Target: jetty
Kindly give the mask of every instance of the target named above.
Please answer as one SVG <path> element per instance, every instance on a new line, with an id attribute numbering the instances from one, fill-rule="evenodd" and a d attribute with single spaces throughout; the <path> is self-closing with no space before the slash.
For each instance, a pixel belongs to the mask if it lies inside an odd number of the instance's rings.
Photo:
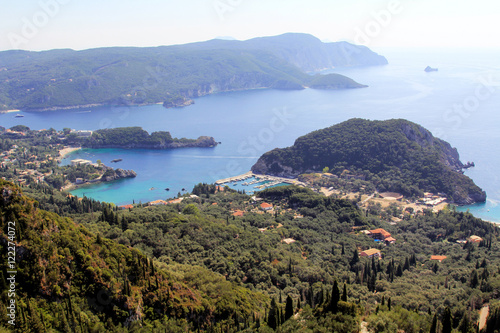
<path id="1" fill-rule="evenodd" d="M 250 178 L 254 177 L 254 175 L 252 171 L 250 171 L 246 173 L 241 175 L 227 178 L 218 180 L 214 183 L 217 185 L 220 185 L 228 183 L 240 181 Z"/>
<path id="2" fill-rule="evenodd" d="M 282 183 L 291 184 L 302 186 L 306 187 L 306 184 L 295 179 L 266 175 L 255 174 L 251 171 L 241 175 L 218 180 L 214 183 L 217 185 L 222 185 L 234 182 L 243 181 L 250 178 L 256 178 L 249 182 L 242 183 L 243 186 L 256 185 L 254 188 L 263 189 L 277 185 Z"/>

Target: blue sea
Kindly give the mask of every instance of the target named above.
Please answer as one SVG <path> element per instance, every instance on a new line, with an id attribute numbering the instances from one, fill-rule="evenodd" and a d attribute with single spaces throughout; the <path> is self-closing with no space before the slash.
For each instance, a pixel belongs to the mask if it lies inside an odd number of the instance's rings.
<path id="1" fill-rule="evenodd" d="M 53 128 L 59 130 L 65 127 L 92 130 L 115 127 L 140 126 L 149 131 L 167 130 L 175 137 L 195 138 L 201 135 L 211 136 L 222 143 L 214 148 L 190 148 L 171 150 L 126 150 L 112 149 L 82 150 L 69 155 L 64 162 L 77 158 L 99 160 L 110 166 L 136 170 L 137 178 L 80 188 L 72 193 L 121 204 L 174 197 L 184 189 L 188 191 L 199 182 L 211 183 L 219 179 L 246 173 L 262 153 L 277 147 L 291 146 L 297 137 L 354 117 L 382 120 L 393 118 L 404 118 L 420 124 L 458 149 L 463 162 L 474 161 L 476 166 L 465 173 L 488 193 L 487 203 L 460 208 L 487 220 L 500 222 L 500 126 L 500 51 L 482 50 L 412 50 L 382 49 L 377 51 L 387 57 L 389 65 L 372 67 L 339 69 L 328 71 L 346 75 L 370 87 L 362 89 L 327 91 L 307 89 L 299 91 L 256 90 L 216 94 L 196 99 L 194 105 L 184 108 L 166 109 L 159 105 L 132 107 L 104 107 L 46 112 L 21 112 L 24 118 L 16 118 L 14 113 L 0 114 L 0 125 L 6 127 L 22 124 L 34 129 Z M 436 72 L 426 73 L 424 68 L 428 65 L 440 69 Z M 244 187 L 240 184 L 233 187 L 251 192 L 252 187 Z M 117 164 L 109 162 L 116 158 L 124 159 Z"/>

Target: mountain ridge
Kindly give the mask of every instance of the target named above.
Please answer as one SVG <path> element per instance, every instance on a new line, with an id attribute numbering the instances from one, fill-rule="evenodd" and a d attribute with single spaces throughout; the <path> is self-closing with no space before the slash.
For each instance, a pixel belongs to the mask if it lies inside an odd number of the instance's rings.
<path id="1" fill-rule="evenodd" d="M 17 109 L 42 111 L 90 105 L 137 105 L 162 103 L 175 97 L 194 98 L 218 92 L 268 88 L 302 89 L 315 79 L 307 71 L 343 66 L 381 65 L 388 62 L 365 47 L 349 45 L 346 53 L 341 47 L 323 43 L 313 36 L 302 34 L 287 34 L 279 36 L 243 41 L 216 40 L 180 45 L 139 48 L 133 47 L 109 47 L 77 51 L 65 49 L 37 52 L 14 50 L 0 52 L 0 110 Z M 336 77 L 342 84 L 333 84 L 327 89 L 361 88 L 365 86 L 338 74 Z"/>

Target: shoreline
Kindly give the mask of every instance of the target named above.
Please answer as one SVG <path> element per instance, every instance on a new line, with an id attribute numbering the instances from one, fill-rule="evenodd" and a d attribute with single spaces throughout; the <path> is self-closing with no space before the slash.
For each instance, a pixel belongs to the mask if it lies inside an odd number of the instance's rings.
<path id="1" fill-rule="evenodd" d="M 19 112 L 22 110 L 16 109 L 10 109 L 12 110 L 8 110 L 0 111 L 0 113 L 5 113 L 3 114 L 12 113 Z"/>
<path id="2" fill-rule="evenodd" d="M 66 147 L 60 150 L 59 151 L 59 155 L 58 159 L 61 160 L 65 158 L 66 156 L 75 151 L 81 150 L 83 148 L 79 147 Z"/>

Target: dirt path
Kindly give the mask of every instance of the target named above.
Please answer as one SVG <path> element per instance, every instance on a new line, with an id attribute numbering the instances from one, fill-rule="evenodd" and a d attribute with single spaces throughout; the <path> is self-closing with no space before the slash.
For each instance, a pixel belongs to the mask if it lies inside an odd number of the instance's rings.
<path id="1" fill-rule="evenodd" d="M 480 311 L 480 316 L 478 324 L 479 326 L 479 330 L 481 330 L 485 327 L 487 318 L 489 313 L 489 305 L 487 304 L 483 306 Z"/>
<path id="2" fill-rule="evenodd" d="M 360 325 L 360 333 L 369 333 L 368 329 L 367 328 L 368 323 L 366 321 L 362 321 Z"/>

